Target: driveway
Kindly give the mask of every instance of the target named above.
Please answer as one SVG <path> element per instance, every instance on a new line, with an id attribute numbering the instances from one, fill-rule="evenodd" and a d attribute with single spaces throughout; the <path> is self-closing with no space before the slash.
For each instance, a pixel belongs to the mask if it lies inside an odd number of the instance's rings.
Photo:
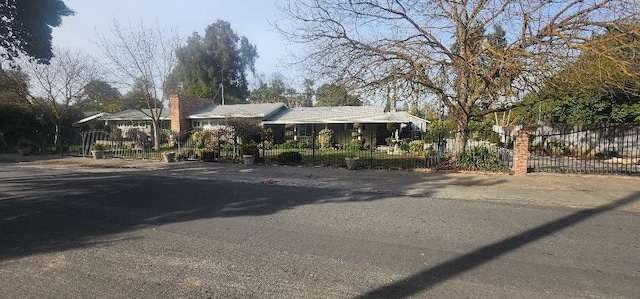
<path id="1" fill-rule="evenodd" d="M 521 177 L 503 175 L 435 173 L 262 166 L 248 167 L 240 165 L 211 163 L 162 163 L 143 161 L 69 160 L 0 164 L 0 281 L 6 282 L 0 290 L 0 298 L 40 297 L 105 298 L 140 297 L 216 298 L 261 297 L 294 298 L 411 297 L 510 297 L 549 298 L 580 297 L 635 297 L 640 276 L 639 183 L 638 178 L 540 175 Z"/>

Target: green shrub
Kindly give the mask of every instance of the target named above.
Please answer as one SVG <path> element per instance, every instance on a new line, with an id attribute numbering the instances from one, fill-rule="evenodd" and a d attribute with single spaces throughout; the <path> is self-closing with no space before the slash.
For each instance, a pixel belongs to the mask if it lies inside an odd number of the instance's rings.
<path id="1" fill-rule="evenodd" d="M 318 133 L 318 137 L 317 137 L 320 148 L 327 149 L 333 146 L 333 137 L 334 133 L 333 130 L 329 129 L 323 129 Z"/>
<path id="2" fill-rule="evenodd" d="M 241 147 L 241 151 L 243 155 L 253 155 L 258 156 L 259 154 L 259 150 L 257 144 L 254 142 L 250 142 L 243 144 Z"/>
<path id="3" fill-rule="evenodd" d="M 100 143 L 94 143 L 91 147 L 92 150 L 99 151 L 104 151 L 106 148 L 104 144 Z"/>
<path id="4" fill-rule="evenodd" d="M 212 144 L 212 132 L 207 130 L 199 130 L 201 131 L 196 131 L 192 133 L 191 138 L 193 143 L 195 147 L 203 147 L 208 146 Z"/>
<path id="5" fill-rule="evenodd" d="M 471 149 L 467 149 L 459 159 L 453 162 L 453 166 L 459 168 L 478 169 L 490 171 L 501 172 L 506 172 L 509 170 L 502 162 L 500 158 L 495 151 L 493 151 L 483 146 L 479 146 Z"/>
<path id="6" fill-rule="evenodd" d="M 302 162 L 302 155 L 298 152 L 285 152 L 280 154 L 279 154 L 276 159 L 277 163 L 280 164 L 301 164 Z"/>
<path id="7" fill-rule="evenodd" d="M 410 141 L 408 145 L 409 149 L 409 152 L 414 155 L 421 155 L 425 154 L 424 147 L 424 142 L 420 140 L 412 140 L 414 141 Z"/>
<path id="8" fill-rule="evenodd" d="M 403 143 L 400 145 L 400 149 L 405 152 L 409 152 L 410 149 L 408 144 L 407 143 Z"/>
<path id="9" fill-rule="evenodd" d="M 274 148 L 274 146 L 273 142 L 269 141 L 264 141 L 258 145 L 259 149 L 269 150 L 273 148 Z"/>
<path id="10" fill-rule="evenodd" d="M 291 149 L 296 147 L 297 145 L 297 141 L 295 140 L 287 140 L 282 144 L 280 144 L 275 148 L 280 149 Z"/>
<path id="11" fill-rule="evenodd" d="M 298 141 L 297 148 L 302 149 L 308 149 L 312 148 L 312 142 L 308 140 L 300 140 L 302 141 Z"/>
<path id="12" fill-rule="evenodd" d="M 234 149 L 234 144 L 230 143 L 226 141 L 223 140 L 219 142 L 217 146 L 221 151 L 233 151 Z"/>
<path id="13" fill-rule="evenodd" d="M 360 142 L 362 141 L 354 140 L 356 141 L 353 141 L 349 144 L 344 144 L 342 147 L 343 150 L 354 151 L 358 151 L 363 150 L 363 147 L 364 141 Z"/>

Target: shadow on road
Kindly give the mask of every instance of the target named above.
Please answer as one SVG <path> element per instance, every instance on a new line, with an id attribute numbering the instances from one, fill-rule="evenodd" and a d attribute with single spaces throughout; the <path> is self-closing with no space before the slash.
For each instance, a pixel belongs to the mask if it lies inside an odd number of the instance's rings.
<path id="1" fill-rule="evenodd" d="M 107 242 L 112 235 L 146 227 L 202 219 L 210 219 L 228 217 L 269 215 L 300 206 L 330 203 L 349 203 L 381 200 L 402 195 L 397 193 L 371 192 L 347 192 L 339 188 L 313 188 L 314 179 L 309 178 L 309 186 L 292 186 L 242 182 L 216 179 L 226 175 L 223 170 L 217 173 L 191 173 L 174 177 L 158 172 L 77 172 L 65 173 L 34 169 L 20 175 L 11 173 L 5 168 L 0 171 L 0 261 L 42 253 L 57 252 Z M 501 184 L 501 179 L 488 183 L 470 178 L 453 179 L 441 175 L 429 177 L 430 191 L 420 195 L 426 198 L 438 189 L 450 184 L 476 185 Z M 408 189 L 419 181 L 399 183 L 397 190 Z"/>
<path id="2" fill-rule="evenodd" d="M 507 253 L 539 240 L 563 229 L 572 226 L 592 217 L 633 203 L 640 200 L 640 191 L 606 205 L 576 212 L 567 216 L 533 228 L 513 236 L 480 248 L 427 269 L 401 280 L 363 294 L 360 298 L 376 298 L 380 297 L 399 298 L 410 297 L 422 291 L 427 290 L 455 277 L 491 261 Z"/>

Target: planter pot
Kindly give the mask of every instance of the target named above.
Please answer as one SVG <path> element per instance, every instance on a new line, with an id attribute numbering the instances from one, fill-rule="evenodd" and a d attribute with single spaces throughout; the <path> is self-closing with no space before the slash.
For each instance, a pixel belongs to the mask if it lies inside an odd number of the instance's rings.
<path id="1" fill-rule="evenodd" d="M 31 149 L 30 147 L 26 147 L 24 148 L 19 148 L 17 149 L 20 156 L 25 156 L 30 154 L 31 153 Z"/>
<path id="2" fill-rule="evenodd" d="M 173 162 L 175 161 L 175 157 L 176 157 L 174 152 L 164 152 L 163 154 L 162 152 L 163 161 L 168 163 Z"/>
<path id="3" fill-rule="evenodd" d="M 91 153 L 93 158 L 96 159 L 103 159 L 104 157 L 104 151 L 102 150 L 92 150 Z"/>
<path id="4" fill-rule="evenodd" d="M 358 166 L 359 157 L 354 157 L 352 158 L 345 158 L 346 165 L 347 169 L 351 170 L 355 170 L 359 167 Z"/>
<path id="5" fill-rule="evenodd" d="M 255 162 L 255 155 L 243 155 L 243 158 L 245 165 L 253 165 Z"/>

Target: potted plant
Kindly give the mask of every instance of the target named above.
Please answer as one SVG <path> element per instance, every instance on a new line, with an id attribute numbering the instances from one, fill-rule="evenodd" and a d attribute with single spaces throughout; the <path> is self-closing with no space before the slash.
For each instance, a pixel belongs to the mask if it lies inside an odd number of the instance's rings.
<path id="1" fill-rule="evenodd" d="M 28 139 L 22 138 L 17 141 L 17 150 L 20 156 L 25 156 L 31 153 L 31 143 Z"/>
<path id="2" fill-rule="evenodd" d="M 103 159 L 104 157 L 105 145 L 98 143 L 94 143 L 91 148 L 91 153 L 93 158 L 96 159 Z"/>
<path id="3" fill-rule="evenodd" d="M 353 156 L 355 157 L 345 157 L 346 167 L 349 170 L 355 170 L 358 168 L 358 164 L 359 158 L 358 156 Z"/>
<path id="4" fill-rule="evenodd" d="M 211 146 L 206 146 L 208 147 L 203 148 L 200 150 L 198 160 L 201 161 L 211 162 L 220 160 L 219 159 L 219 150 L 218 150 Z"/>
<path id="5" fill-rule="evenodd" d="M 241 150 L 243 157 L 244 163 L 247 165 L 252 165 L 255 163 L 255 159 L 259 154 L 259 150 L 257 145 L 255 142 L 251 141 L 251 142 L 246 143 L 241 146 Z"/>
<path id="6" fill-rule="evenodd" d="M 164 152 L 162 153 L 163 161 L 168 163 L 176 161 L 175 160 L 176 154 L 174 153 L 176 152 Z"/>

